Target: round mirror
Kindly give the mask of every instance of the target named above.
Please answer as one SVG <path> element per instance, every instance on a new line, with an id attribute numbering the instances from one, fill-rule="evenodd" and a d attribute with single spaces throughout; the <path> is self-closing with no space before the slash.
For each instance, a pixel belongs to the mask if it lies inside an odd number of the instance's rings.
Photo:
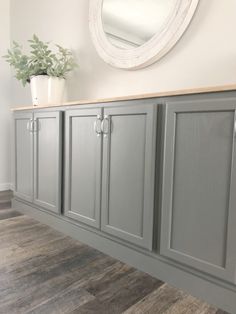
<path id="1" fill-rule="evenodd" d="M 147 66 L 156 61 L 166 54 L 174 45 L 185 31 L 191 20 L 196 9 L 199 0 L 90 0 L 90 28 L 94 44 L 100 56 L 108 63 L 113 66 L 126 69 L 136 69 Z"/>
<path id="2" fill-rule="evenodd" d="M 161 30 L 171 16 L 171 13 L 174 9 L 175 5 L 175 1 L 171 0 L 144 0 L 103 0 L 102 15 L 103 29 L 109 41 L 119 48 L 127 49 L 134 48 L 141 46 L 151 39 L 155 34 L 160 33 Z"/>

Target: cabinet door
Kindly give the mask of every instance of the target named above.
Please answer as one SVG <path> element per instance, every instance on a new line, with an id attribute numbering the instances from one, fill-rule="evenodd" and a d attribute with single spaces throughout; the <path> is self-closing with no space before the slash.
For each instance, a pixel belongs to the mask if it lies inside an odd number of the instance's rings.
<path id="1" fill-rule="evenodd" d="M 217 99 L 213 100 L 186 102 L 179 103 L 175 102 L 167 104 L 166 111 L 164 168 L 161 237 L 161 254 L 200 270 L 234 282 L 236 260 L 235 240 L 236 236 L 235 228 L 236 220 L 236 173 L 235 164 L 236 160 L 235 147 L 235 116 L 236 100 Z"/>
<path id="2" fill-rule="evenodd" d="M 65 140 L 66 146 L 65 167 L 65 215 L 88 225 L 99 228 L 100 224 L 101 172 L 101 152 L 102 138 L 95 133 L 94 125 L 97 121 L 97 127 L 100 129 L 102 109 L 87 109 L 71 110 L 66 112 L 66 136 Z"/>
<path id="3" fill-rule="evenodd" d="M 34 203 L 54 212 L 61 212 L 61 138 L 61 112 L 41 112 L 34 114 Z"/>
<path id="4" fill-rule="evenodd" d="M 154 177 L 156 126 L 156 106 L 150 105 L 140 106 L 135 106 L 104 108 L 104 115 L 103 129 L 104 133 L 103 153 L 102 210 L 102 230 L 108 233 L 142 247 L 152 249 L 152 243 L 153 221 Z"/>
<path id="5" fill-rule="evenodd" d="M 32 201 L 33 197 L 33 134 L 31 129 L 32 121 L 32 113 L 14 113 L 14 136 L 15 144 L 14 148 L 15 160 L 15 183 L 14 194 L 18 197 L 27 201 Z"/>

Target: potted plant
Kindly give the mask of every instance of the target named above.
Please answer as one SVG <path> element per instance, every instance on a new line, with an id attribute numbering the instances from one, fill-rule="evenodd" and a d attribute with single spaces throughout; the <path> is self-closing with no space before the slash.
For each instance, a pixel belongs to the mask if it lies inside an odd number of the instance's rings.
<path id="1" fill-rule="evenodd" d="M 17 42 L 13 41 L 13 46 L 4 57 L 9 64 L 15 69 L 16 73 L 15 77 L 22 82 L 23 86 L 30 82 L 33 105 L 46 104 L 57 104 L 62 101 L 65 87 L 65 80 L 66 74 L 74 69 L 77 65 L 73 56 L 72 51 L 64 48 L 59 45 L 55 45 L 57 51 L 52 51 L 50 48 L 50 43 L 41 41 L 35 34 L 32 39 L 28 40 L 31 48 L 30 54 L 27 55 L 22 52 L 22 47 Z"/>

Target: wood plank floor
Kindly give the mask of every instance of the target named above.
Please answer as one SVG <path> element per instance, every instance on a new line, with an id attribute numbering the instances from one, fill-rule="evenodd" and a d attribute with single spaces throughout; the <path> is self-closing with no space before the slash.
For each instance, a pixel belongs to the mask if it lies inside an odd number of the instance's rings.
<path id="1" fill-rule="evenodd" d="M 11 209 L 0 209 L 0 314 L 19 314 L 23 313 L 40 314 L 81 313 L 114 314 L 118 313 L 133 314 L 151 313 L 158 314 L 221 314 L 226 313 L 207 304 L 144 273 L 99 252 L 34 220 Z"/>
<path id="2" fill-rule="evenodd" d="M 11 207 L 11 203 L 12 193 L 11 191 L 2 191 L 4 192 L 0 192 L 0 209 L 4 209 L 9 208 Z"/>

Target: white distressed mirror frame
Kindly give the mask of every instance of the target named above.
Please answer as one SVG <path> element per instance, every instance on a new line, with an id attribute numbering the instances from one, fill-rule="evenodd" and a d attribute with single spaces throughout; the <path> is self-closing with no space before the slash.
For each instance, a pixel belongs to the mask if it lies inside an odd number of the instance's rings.
<path id="1" fill-rule="evenodd" d="M 107 37 L 103 29 L 102 16 L 102 12 L 103 0 L 90 0 L 89 15 L 89 26 L 93 42 L 98 53 L 104 61 L 114 67 L 125 69 L 133 69 L 133 70 L 145 67 L 153 63 L 163 57 L 177 42 L 183 34 L 188 26 L 196 10 L 199 0 L 175 0 L 176 4 L 166 23 L 161 30 L 148 41 L 140 47 L 128 49 L 122 49 L 114 46 Z"/>

